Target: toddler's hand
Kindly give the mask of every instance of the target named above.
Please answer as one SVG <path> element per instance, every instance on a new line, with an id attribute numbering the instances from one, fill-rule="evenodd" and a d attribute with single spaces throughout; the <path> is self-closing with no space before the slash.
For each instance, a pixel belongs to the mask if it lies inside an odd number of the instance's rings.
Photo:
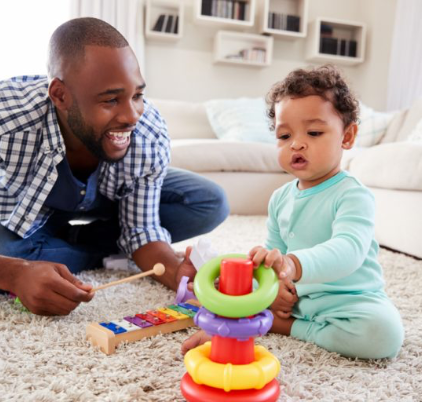
<path id="1" fill-rule="evenodd" d="M 267 268 L 272 267 L 278 275 L 279 279 L 284 280 L 297 281 L 301 276 L 301 270 L 300 263 L 297 258 L 292 255 L 282 255 L 278 249 L 268 250 L 261 246 L 257 246 L 252 249 L 249 253 L 249 255 L 252 260 L 255 268 L 262 264 Z M 299 264 L 300 272 L 296 272 Z"/>
<path id="2" fill-rule="evenodd" d="M 298 300 L 298 298 L 294 284 L 289 280 L 279 280 L 279 290 L 278 295 L 276 299 L 271 306 L 272 311 L 276 314 L 281 318 L 286 318 L 290 317 L 293 307 Z"/>
<path id="3" fill-rule="evenodd" d="M 297 280 L 297 273 L 295 261 L 289 255 L 285 255 L 284 257 L 283 255 L 283 264 L 281 268 L 278 272 L 279 279 L 288 282 Z"/>
<path id="4" fill-rule="evenodd" d="M 268 250 L 261 246 L 257 246 L 250 250 L 249 255 L 252 261 L 255 268 L 263 264 L 267 268 L 271 267 L 278 273 L 280 272 L 283 266 L 283 256 L 278 249 Z"/>

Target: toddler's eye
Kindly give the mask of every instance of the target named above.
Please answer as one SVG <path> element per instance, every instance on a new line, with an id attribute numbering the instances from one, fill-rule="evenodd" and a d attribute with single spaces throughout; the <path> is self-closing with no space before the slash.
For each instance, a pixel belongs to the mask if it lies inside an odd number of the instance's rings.
<path id="1" fill-rule="evenodd" d="M 290 134 L 282 134 L 278 136 L 278 139 L 281 140 L 286 140 L 290 138 Z"/>
<path id="2" fill-rule="evenodd" d="M 317 137 L 323 134 L 323 132 L 315 131 L 311 131 L 307 133 L 309 134 L 308 135 L 312 136 L 313 137 Z"/>

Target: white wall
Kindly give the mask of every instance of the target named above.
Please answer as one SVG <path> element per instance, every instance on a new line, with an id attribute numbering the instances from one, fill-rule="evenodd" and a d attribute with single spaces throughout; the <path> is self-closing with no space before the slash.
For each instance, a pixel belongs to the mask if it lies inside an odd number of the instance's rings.
<path id="1" fill-rule="evenodd" d="M 69 18 L 70 10 L 70 0 L 15 0 L 11 1 L 3 1 L 0 5 L 0 48 L 2 53 L 0 67 L 0 80 L 20 75 L 47 74 L 47 53 L 48 43 L 51 35 L 57 27 Z"/>
<path id="2" fill-rule="evenodd" d="M 193 0 L 183 0 L 185 5 L 184 37 L 176 42 L 163 42 L 147 39 L 145 59 L 147 87 L 148 97 L 200 101 L 215 98 L 223 98 L 245 96 L 263 96 L 273 83 L 281 79 L 293 69 L 311 65 L 305 59 L 305 39 L 286 40 L 275 36 L 273 60 L 271 67 L 261 68 L 213 64 L 213 40 L 218 28 L 194 24 L 193 19 Z M 319 16 L 367 23 L 367 38 L 365 60 L 363 64 L 355 66 L 340 66 L 357 94 L 365 103 L 379 110 L 384 110 L 386 105 L 388 69 L 396 0 L 309 0 L 308 20 L 311 21 Z M 245 32 L 258 33 L 258 21 L 253 28 L 242 30 Z M 262 5 L 262 0 L 258 0 L 258 5 Z"/>

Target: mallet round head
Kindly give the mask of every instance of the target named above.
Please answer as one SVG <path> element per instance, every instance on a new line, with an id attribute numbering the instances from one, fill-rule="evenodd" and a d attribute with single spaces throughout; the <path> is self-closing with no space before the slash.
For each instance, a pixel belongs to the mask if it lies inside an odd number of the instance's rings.
<path id="1" fill-rule="evenodd" d="M 164 274 L 165 272 L 165 268 L 163 264 L 162 263 L 158 263 L 154 265 L 153 270 L 154 274 L 158 276 L 160 276 Z"/>

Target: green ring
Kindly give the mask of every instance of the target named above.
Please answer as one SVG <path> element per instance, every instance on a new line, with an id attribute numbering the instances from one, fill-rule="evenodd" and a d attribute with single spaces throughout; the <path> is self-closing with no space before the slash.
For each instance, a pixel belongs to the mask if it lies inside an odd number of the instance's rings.
<path id="1" fill-rule="evenodd" d="M 279 286 L 277 277 L 273 269 L 262 266 L 254 270 L 254 276 L 259 284 L 259 288 L 252 293 L 240 296 L 233 296 L 224 294 L 218 291 L 214 285 L 215 279 L 220 275 L 220 264 L 223 259 L 234 258 L 248 258 L 243 254 L 228 254 L 214 258 L 203 265 L 196 275 L 194 282 L 194 292 L 200 303 L 207 309 L 215 314 L 231 318 L 242 318 L 257 314 L 270 306 L 277 296 Z"/>

